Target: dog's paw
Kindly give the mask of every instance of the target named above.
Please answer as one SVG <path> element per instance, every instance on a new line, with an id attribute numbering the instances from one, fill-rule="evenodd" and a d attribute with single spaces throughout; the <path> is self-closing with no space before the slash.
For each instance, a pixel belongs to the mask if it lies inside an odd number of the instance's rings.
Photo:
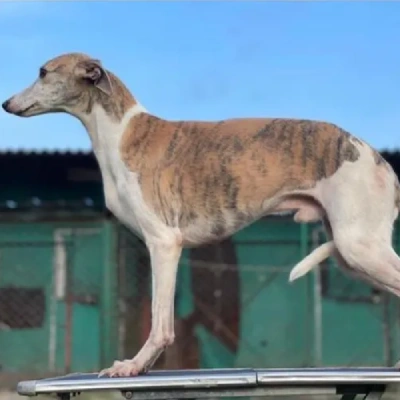
<path id="1" fill-rule="evenodd" d="M 120 377 L 124 377 L 137 376 L 141 372 L 141 368 L 137 364 L 137 363 L 132 360 L 125 360 L 123 361 L 115 361 L 112 366 L 101 371 L 98 376 Z"/>

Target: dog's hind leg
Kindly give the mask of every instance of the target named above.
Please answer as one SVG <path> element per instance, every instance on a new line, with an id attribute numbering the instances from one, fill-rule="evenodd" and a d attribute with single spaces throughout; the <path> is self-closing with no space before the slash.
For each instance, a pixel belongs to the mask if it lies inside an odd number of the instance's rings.
<path id="1" fill-rule="evenodd" d="M 400 259 L 392 247 L 392 238 L 393 224 L 398 212 L 398 189 L 397 178 L 390 166 L 377 160 L 370 148 L 364 145 L 357 145 L 360 153 L 359 159 L 353 163 L 346 163 L 331 177 L 319 185 L 316 189 L 316 195 L 325 211 L 337 252 L 334 253 L 339 259 L 339 264 L 351 273 L 371 283 L 376 287 L 390 292 L 400 297 Z"/>
<path id="2" fill-rule="evenodd" d="M 378 288 L 388 291 L 400 297 L 400 259 L 389 243 L 377 242 L 364 237 L 359 237 L 347 242 L 337 241 L 336 244 L 348 267 L 357 276 L 369 282 Z"/>
<path id="3" fill-rule="evenodd" d="M 394 204 L 387 200 L 393 198 L 390 193 L 381 193 L 374 199 L 357 204 L 357 208 L 349 207 L 345 210 L 341 206 L 345 206 L 345 198 L 336 201 L 335 206 L 339 208 L 333 218 L 329 215 L 329 221 L 331 225 L 336 249 L 335 255 L 338 259 L 340 265 L 354 276 L 362 278 L 376 287 L 390 292 L 400 297 L 400 259 L 392 247 L 393 211 Z M 337 204 L 342 200 L 343 204 Z"/>

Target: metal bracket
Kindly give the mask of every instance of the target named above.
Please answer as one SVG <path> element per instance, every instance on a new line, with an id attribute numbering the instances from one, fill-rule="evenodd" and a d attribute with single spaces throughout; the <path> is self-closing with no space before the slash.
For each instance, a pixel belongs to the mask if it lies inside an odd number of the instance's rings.
<path id="1" fill-rule="evenodd" d="M 70 400 L 72 396 L 73 397 L 79 396 L 82 393 L 78 392 L 64 392 L 62 393 L 57 393 L 57 398 L 60 400 Z"/>
<path id="2" fill-rule="evenodd" d="M 384 392 L 384 391 L 373 391 L 367 394 L 366 394 L 363 400 L 380 400 Z"/>
<path id="3" fill-rule="evenodd" d="M 380 400 L 380 399 L 385 391 L 386 386 L 382 384 L 378 385 L 369 385 L 362 384 L 358 385 L 354 385 L 348 386 L 349 385 L 342 386 L 337 388 L 337 394 L 342 395 L 340 400 L 355 400 L 358 395 L 364 395 L 363 400 Z"/>

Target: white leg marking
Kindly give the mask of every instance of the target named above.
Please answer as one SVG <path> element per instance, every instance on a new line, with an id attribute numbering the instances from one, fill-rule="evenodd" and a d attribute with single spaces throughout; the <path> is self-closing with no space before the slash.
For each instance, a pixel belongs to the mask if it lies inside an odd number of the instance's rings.
<path id="1" fill-rule="evenodd" d="M 172 344 L 174 340 L 174 297 L 178 264 L 182 249 L 176 244 L 158 243 L 150 243 L 148 246 L 150 253 L 152 272 L 153 293 L 152 308 L 152 325 L 149 337 L 144 345 L 135 357 L 132 359 L 114 362 L 113 366 L 100 372 L 100 375 L 119 376 L 133 376 L 149 369 L 166 347 Z"/>

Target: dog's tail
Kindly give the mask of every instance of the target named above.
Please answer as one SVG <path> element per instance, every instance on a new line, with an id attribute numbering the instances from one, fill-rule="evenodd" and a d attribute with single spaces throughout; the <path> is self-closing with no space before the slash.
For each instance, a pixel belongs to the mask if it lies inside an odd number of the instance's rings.
<path id="1" fill-rule="evenodd" d="M 315 249 L 291 270 L 289 277 L 289 281 L 292 282 L 297 279 L 306 274 L 327 258 L 332 255 L 333 251 L 335 250 L 335 246 L 333 241 L 329 241 L 321 245 Z"/>

